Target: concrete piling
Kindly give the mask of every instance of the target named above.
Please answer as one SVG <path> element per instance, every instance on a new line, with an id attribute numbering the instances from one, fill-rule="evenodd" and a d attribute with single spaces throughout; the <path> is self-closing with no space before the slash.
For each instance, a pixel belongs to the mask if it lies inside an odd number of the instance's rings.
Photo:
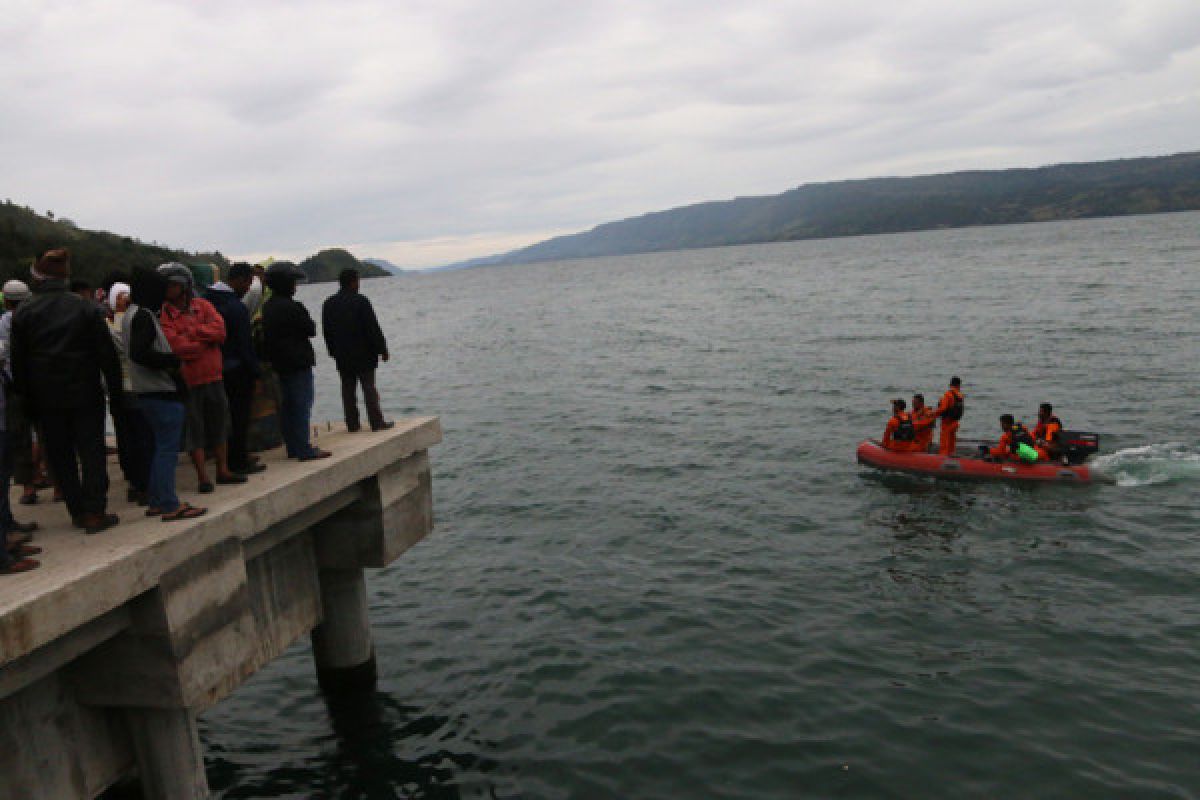
<path id="1" fill-rule="evenodd" d="M 368 612 L 365 578 L 363 568 L 323 569 L 319 572 L 320 593 L 324 621 L 313 630 L 311 638 L 319 685 L 326 691 L 339 692 L 374 689 L 376 682 L 377 670 Z"/>

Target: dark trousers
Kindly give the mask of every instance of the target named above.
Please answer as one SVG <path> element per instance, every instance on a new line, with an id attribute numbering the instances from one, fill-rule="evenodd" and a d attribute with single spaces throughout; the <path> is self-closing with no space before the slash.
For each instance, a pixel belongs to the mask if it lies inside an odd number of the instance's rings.
<path id="1" fill-rule="evenodd" d="M 23 399 L 9 390 L 7 397 L 7 406 L 6 411 L 8 456 L 11 465 L 10 478 L 15 484 L 24 486 L 33 483 L 36 472 L 36 466 L 33 460 L 33 432 L 31 423 L 24 411 Z"/>
<path id="2" fill-rule="evenodd" d="M 132 489 L 141 492 L 147 492 L 150 466 L 154 451 L 154 439 L 152 430 L 141 408 L 137 407 L 136 402 L 132 395 L 127 395 L 123 406 L 114 405 L 111 410 L 117 443 L 119 465 L 126 480 Z"/>
<path id="3" fill-rule="evenodd" d="M 379 428 L 385 423 L 380 403 L 380 397 L 375 384 L 375 368 L 359 369 L 344 368 L 339 365 L 338 370 L 341 381 L 342 402 L 347 429 L 354 430 L 360 429 L 360 418 L 357 406 L 356 395 L 357 386 L 361 384 L 369 423 L 372 428 Z"/>
<path id="4" fill-rule="evenodd" d="M 9 483 L 11 468 L 11 461 L 8 436 L 7 431 L 0 431 L 0 495 L 2 499 L 0 503 L 0 535 L 0 568 L 7 568 L 15 559 L 10 555 L 7 544 L 7 536 L 10 529 L 12 517 L 9 496 Z"/>
<path id="5" fill-rule="evenodd" d="M 310 440 L 310 426 L 311 411 L 315 396 L 314 379 L 312 368 L 278 375 L 281 389 L 280 424 L 288 457 L 305 458 L 312 456 L 316 451 Z"/>
<path id="6" fill-rule="evenodd" d="M 247 367 L 224 372 L 224 386 L 229 406 L 231 426 L 228 441 L 228 466 L 235 471 L 241 471 L 249 467 L 247 443 L 251 412 L 255 388 L 255 374 Z"/>
<path id="7" fill-rule="evenodd" d="M 106 509 L 108 483 L 105 440 L 104 405 L 74 409 L 44 409 L 39 412 L 38 419 L 47 459 L 61 491 L 69 513 L 73 517 L 85 514 L 103 514 Z"/>
<path id="8" fill-rule="evenodd" d="M 13 466 L 14 444 L 16 440 L 11 431 L 0 431 L 0 531 L 6 536 L 13 519 L 9 489 Z"/>

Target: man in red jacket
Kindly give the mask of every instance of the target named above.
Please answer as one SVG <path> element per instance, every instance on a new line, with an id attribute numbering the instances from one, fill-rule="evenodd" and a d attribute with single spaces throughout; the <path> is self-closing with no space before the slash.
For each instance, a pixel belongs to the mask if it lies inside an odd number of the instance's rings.
<path id="1" fill-rule="evenodd" d="M 229 407 L 222 376 L 223 353 L 221 347 L 227 337 L 223 318 L 207 300 L 194 296 L 191 270 L 182 264 L 168 263 L 160 266 L 157 271 L 169 280 L 166 299 L 160 315 L 160 323 L 172 351 L 182 362 L 181 373 L 188 388 L 183 447 L 190 455 L 197 473 L 198 489 L 202 494 L 212 492 L 215 488 L 207 472 L 206 451 L 211 452 L 216 460 L 216 484 L 237 484 L 246 482 L 247 476 L 230 471 L 227 461 Z"/>

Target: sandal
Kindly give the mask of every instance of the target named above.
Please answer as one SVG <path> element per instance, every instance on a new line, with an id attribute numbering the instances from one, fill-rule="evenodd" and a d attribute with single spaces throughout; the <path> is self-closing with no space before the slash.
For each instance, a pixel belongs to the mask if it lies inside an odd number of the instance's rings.
<path id="1" fill-rule="evenodd" d="M 150 517 L 162 515 L 165 512 L 162 508 L 151 507 L 146 509 L 145 516 Z"/>
<path id="2" fill-rule="evenodd" d="M 4 567 L 0 567 L 0 575 L 15 574 L 29 571 L 37 568 L 41 565 L 38 561 L 26 558 L 13 561 Z"/>
<path id="3" fill-rule="evenodd" d="M 13 556 L 22 557 L 37 555 L 43 552 L 43 548 L 36 546 L 22 544 L 10 549 L 9 551 Z"/>
<path id="4" fill-rule="evenodd" d="M 185 502 L 181 504 L 179 508 L 171 512 L 162 514 L 162 521 L 166 522 L 193 519 L 202 516 L 207 512 L 207 508 L 197 508 Z"/>

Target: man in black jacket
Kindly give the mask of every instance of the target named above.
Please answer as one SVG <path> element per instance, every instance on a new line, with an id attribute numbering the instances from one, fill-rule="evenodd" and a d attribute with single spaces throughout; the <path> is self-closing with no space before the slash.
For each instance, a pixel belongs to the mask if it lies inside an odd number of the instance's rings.
<path id="1" fill-rule="evenodd" d="M 315 354 L 309 339 L 316 336 L 316 326 L 305 307 L 293 299 L 300 270 L 288 262 L 275 262 L 266 270 L 266 285 L 273 293 L 263 306 L 262 317 L 265 355 L 279 377 L 281 393 L 280 424 L 288 457 L 306 461 L 330 457 L 330 452 L 312 446 L 309 427 L 315 392 L 313 369 L 315 365 Z"/>
<path id="2" fill-rule="evenodd" d="M 240 262 L 231 265 L 226 280 L 215 284 L 206 291 L 205 297 L 225 320 L 226 337 L 222 346 L 223 362 L 223 382 L 229 405 L 231 423 L 228 441 L 228 465 L 232 471 L 245 474 L 263 471 L 266 466 L 252 462 L 247 450 L 247 440 L 256 379 L 259 369 L 253 346 L 250 314 L 242 300 L 251 286 L 255 274 L 249 264 Z"/>
<path id="3" fill-rule="evenodd" d="M 347 429 L 353 432 L 360 429 L 360 420 L 356 402 L 356 387 L 361 384 L 369 423 L 373 431 L 391 428 L 395 423 L 384 420 L 374 376 L 380 359 L 389 360 L 388 348 L 370 301 L 359 292 L 360 276 L 356 269 L 345 269 L 339 275 L 340 290 L 325 301 L 322 311 L 322 329 L 329 354 L 334 358 L 341 381 L 343 406 Z"/>
<path id="4" fill-rule="evenodd" d="M 12 320 L 11 359 L 14 387 L 21 396 L 26 410 L 41 431 L 48 459 L 75 525 L 95 534 L 118 523 L 117 515 L 106 513 L 108 483 L 105 441 L 105 383 L 115 405 L 121 404 L 122 380 L 119 358 L 100 307 L 68 291 L 70 271 L 69 252 L 61 249 L 47 252 L 33 269 L 33 296 L 20 305 Z"/>

